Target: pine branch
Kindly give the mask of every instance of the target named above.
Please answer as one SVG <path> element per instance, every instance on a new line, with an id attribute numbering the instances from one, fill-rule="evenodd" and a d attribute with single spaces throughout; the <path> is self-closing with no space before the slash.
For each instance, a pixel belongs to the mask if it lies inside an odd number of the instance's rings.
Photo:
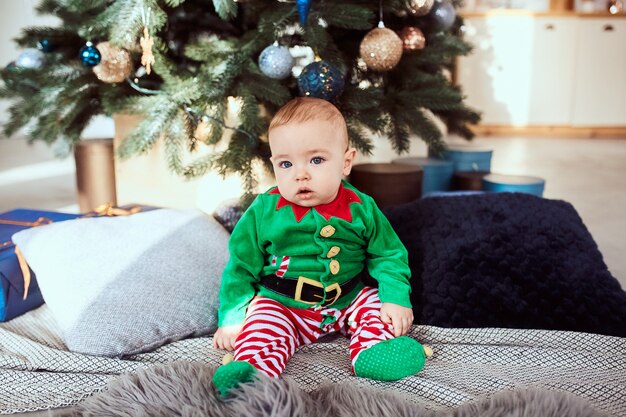
<path id="1" fill-rule="evenodd" d="M 242 102 L 241 109 L 239 113 L 241 124 L 240 128 L 248 133 L 248 146 L 255 146 L 258 136 L 267 130 L 268 124 L 261 119 L 260 114 L 259 102 L 242 83 L 236 90 L 237 95 Z"/>
<path id="2" fill-rule="evenodd" d="M 424 141 L 430 148 L 437 149 L 443 148 L 444 144 L 442 138 L 442 133 L 434 122 L 431 117 L 427 116 L 423 110 L 419 109 L 411 116 L 411 120 L 404 120 L 411 132 Z"/>
<path id="3" fill-rule="evenodd" d="M 402 91 L 397 93 L 398 99 L 406 106 L 410 106 L 418 108 L 427 108 L 433 111 L 451 110 L 465 108 L 462 102 L 462 97 L 459 91 L 449 86 L 449 84 L 435 87 L 423 88 L 416 91 Z"/>
<path id="4" fill-rule="evenodd" d="M 392 114 L 392 130 L 389 132 L 391 141 L 392 147 L 397 154 L 400 154 L 408 152 L 410 148 L 410 132 L 408 126 L 403 124 L 399 123 Z"/>
<path id="5" fill-rule="evenodd" d="M 224 99 L 214 104 L 211 113 L 212 117 L 209 121 L 211 129 L 211 133 L 207 141 L 208 144 L 217 144 L 222 138 L 224 131 L 224 126 L 222 121 L 225 119 L 226 115 L 227 107 Z"/>
<path id="6" fill-rule="evenodd" d="M 304 39 L 309 46 L 326 61 L 330 63 L 344 73 L 346 69 L 345 58 L 335 43 L 333 39 L 323 27 L 315 23 L 311 23 L 311 18 L 305 27 Z"/>
<path id="7" fill-rule="evenodd" d="M 354 122 L 350 119 L 347 119 L 346 121 L 349 138 L 351 143 L 357 150 L 365 155 L 371 155 L 374 149 L 374 147 L 370 139 L 367 138 L 363 129 L 360 124 Z"/>
<path id="8" fill-rule="evenodd" d="M 185 0 L 163 0 L 166 5 L 173 8 L 177 7 L 184 3 Z"/>
<path id="9" fill-rule="evenodd" d="M 150 112 L 134 131 L 121 143 L 117 150 L 118 156 L 122 159 L 126 159 L 132 156 L 147 153 L 161 136 L 163 132 L 167 131 L 171 122 L 177 115 L 180 109 L 177 103 L 170 101 L 166 95 L 159 95 L 154 97 L 153 102 L 153 107 Z"/>
<path id="10" fill-rule="evenodd" d="M 202 38 L 196 42 L 186 46 L 185 51 L 185 56 L 198 61 L 217 62 L 222 61 L 237 50 L 235 43 L 231 40 L 221 40 L 218 36 L 214 35 L 208 37 Z"/>
<path id="11" fill-rule="evenodd" d="M 271 42 L 273 40 L 278 39 L 281 33 L 284 32 L 287 26 L 291 25 L 296 15 L 296 8 L 291 5 L 282 3 L 272 5 L 268 10 L 264 10 L 260 16 L 258 24 L 258 30 L 256 34 L 250 34 L 254 36 L 263 36 L 266 38 L 264 44 Z M 244 44 L 251 40 L 243 38 Z"/>
<path id="12" fill-rule="evenodd" d="M 322 18 L 331 26 L 348 29 L 363 30 L 367 30 L 372 28 L 376 17 L 374 13 L 368 8 L 352 4 L 343 4 L 336 2 L 321 2 L 317 7 L 313 9 L 315 15 Z"/>
<path id="13" fill-rule="evenodd" d="M 247 88 L 255 97 L 261 101 L 271 103 L 278 106 L 281 106 L 291 99 L 291 94 L 285 86 L 277 80 L 269 79 L 259 73 L 246 72 L 240 79 L 240 83 L 247 86 Z"/>
<path id="14" fill-rule="evenodd" d="M 190 78 L 172 77 L 169 81 L 168 85 L 162 91 L 168 96 L 169 100 L 181 106 L 189 104 L 197 100 L 203 95 L 202 88 L 199 80 L 196 77 Z"/>
<path id="15" fill-rule="evenodd" d="M 347 85 L 340 99 L 342 110 L 348 114 L 368 109 L 374 109 L 380 106 L 382 95 L 382 90 L 374 88 L 362 89 L 352 85 Z"/>
<path id="16" fill-rule="evenodd" d="M 237 5 L 234 0 L 213 0 L 213 4 L 218 15 L 224 20 L 229 20 L 234 18 L 237 14 Z"/>
<path id="17" fill-rule="evenodd" d="M 183 167 L 183 176 L 188 179 L 197 178 L 202 176 L 213 170 L 216 165 L 216 161 L 220 158 L 220 154 L 216 152 L 217 153 L 213 153 L 205 155 L 196 159 Z"/>
<path id="18" fill-rule="evenodd" d="M 220 175 L 225 176 L 232 174 L 250 172 L 252 169 L 251 162 L 254 156 L 253 150 L 250 146 L 249 138 L 240 132 L 235 132 L 232 136 L 227 149 L 220 155 L 216 161 L 216 167 L 215 167 Z"/>
<path id="19" fill-rule="evenodd" d="M 181 120 L 183 116 L 179 114 L 177 118 L 176 116 L 169 125 L 168 130 L 163 138 L 166 157 L 169 169 L 173 172 L 179 175 L 184 175 L 185 171 L 182 160 L 183 149 L 187 138 L 186 129 L 182 120 Z"/>
<path id="20" fill-rule="evenodd" d="M 87 22 L 83 27 L 82 31 L 85 38 L 89 38 L 90 32 L 105 36 L 114 45 L 128 49 L 134 49 L 145 25 L 148 24 L 146 14 L 146 20 L 144 20 L 144 14 L 150 13 L 149 22 L 151 33 L 155 33 L 164 27 L 167 22 L 167 14 L 160 8 L 155 0 L 115 0 L 106 10 Z"/>

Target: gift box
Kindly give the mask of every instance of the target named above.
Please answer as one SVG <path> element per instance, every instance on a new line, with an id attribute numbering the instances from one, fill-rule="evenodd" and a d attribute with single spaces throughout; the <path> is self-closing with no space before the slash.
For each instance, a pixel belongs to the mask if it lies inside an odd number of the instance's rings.
<path id="1" fill-rule="evenodd" d="M 19 250 L 11 240 L 13 234 L 27 228 L 44 226 L 49 223 L 73 219 L 81 216 L 81 214 L 72 214 L 46 211 L 23 209 L 18 209 L 0 214 L 0 282 L 1 286 L 0 301 L 0 322 L 7 321 L 43 304 L 43 299 L 38 287 L 35 275 L 20 255 Z"/>
<path id="2" fill-rule="evenodd" d="M 349 182 L 361 191 L 371 196 L 380 208 L 384 208 L 406 203 L 415 200 L 421 196 L 422 175 L 423 171 L 421 167 L 388 163 L 364 163 L 353 165 L 349 178 Z"/>
<path id="3" fill-rule="evenodd" d="M 532 194 L 539 197 L 543 197 L 545 182 L 543 178 L 528 176 L 493 174 L 489 174 L 483 177 L 483 190 L 491 192 L 516 192 Z"/>
<path id="4" fill-rule="evenodd" d="M 28 266 L 17 247 L 11 242 L 11 236 L 21 230 L 32 227 L 41 227 L 51 223 L 85 217 L 94 217 L 128 215 L 144 211 L 156 209 L 156 207 L 133 205 L 118 207 L 107 204 L 97 208 L 92 212 L 80 214 L 74 214 L 26 209 L 17 209 L 0 214 L 0 283 L 1 287 L 0 298 L 0 322 L 8 321 L 43 304 L 43 299 L 37 283 L 35 274 Z"/>
<path id="5" fill-rule="evenodd" d="M 454 162 L 454 172 L 465 171 L 479 171 L 490 172 L 491 168 L 492 151 L 493 150 L 473 145 L 465 144 L 455 144 L 449 146 L 439 157 L 439 158 Z"/>
<path id="6" fill-rule="evenodd" d="M 452 177 L 454 172 L 454 163 L 450 161 L 432 158 L 416 157 L 406 157 L 392 160 L 393 164 L 403 164 L 416 165 L 422 167 L 423 171 L 422 190 L 423 195 L 433 192 L 440 191 L 446 191 L 450 189 Z"/>

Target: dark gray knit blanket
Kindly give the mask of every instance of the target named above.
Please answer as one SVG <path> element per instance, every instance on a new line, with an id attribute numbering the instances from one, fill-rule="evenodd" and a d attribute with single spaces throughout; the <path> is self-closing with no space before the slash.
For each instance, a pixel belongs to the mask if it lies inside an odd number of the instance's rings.
<path id="1" fill-rule="evenodd" d="M 486 193 L 482 194 L 424 198 L 405 205 L 387 209 L 385 213 L 409 252 L 409 260 L 412 273 L 412 302 L 417 323 L 445 327 L 496 327 L 579 331 L 626 337 L 626 293 L 608 270 L 595 242 L 572 205 L 563 201 L 544 199 L 529 194 L 511 193 Z"/>

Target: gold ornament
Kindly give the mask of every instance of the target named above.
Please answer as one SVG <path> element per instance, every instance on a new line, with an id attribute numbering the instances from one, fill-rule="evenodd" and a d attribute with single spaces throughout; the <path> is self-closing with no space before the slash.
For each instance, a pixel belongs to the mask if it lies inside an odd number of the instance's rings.
<path id="1" fill-rule="evenodd" d="M 153 39 L 151 38 L 147 27 L 144 26 L 143 35 L 140 39 L 140 44 L 142 51 L 141 63 L 146 69 L 146 73 L 149 75 L 151 72 L 151 67 L 155 62 L 155 58 L 152 52 L 152 48 L 154 43 Z"/>
<path id="2" fill-rule="evenodd" d="M 379 27 L 372 30 L 366 34 L 360 45 L 360 55 L 370 70 L 382 72 L 391 70 L 396 66 L 402 57 L 403 47 L 403 42 L 394 31 L 386 28 L 380 23 Z"/>
<path id="3" fill-rule="evenodd" d="M 423 33 L 420 29 L 416 27 L 409 26 L 404 28 L 400 31 L 399 35 L 403 43 L 403 48 L 405 52 L 411 52 L 423 49 L 425 46 L 426 39 Z"/>
<path id="4" fill-rule="evenodd" d="M 413 16 L 423 16 L 427 15 L 430 11 L 434 4 L 434 0 L 409 0 L 408 5 L 408 12 Z"/>
<path id="5" fill-rule="evenodd" d="M 107 42 L 101 42 L 96 47 L 101 54 L 101 60 L 99 64 L 93 67 L 93 71 L 98 79 L 107 83 L 118 83 L 124 81 L 132 73 L 133 67 L 131 56 L 129 52 L 121 48 L 116 47 Z"/>

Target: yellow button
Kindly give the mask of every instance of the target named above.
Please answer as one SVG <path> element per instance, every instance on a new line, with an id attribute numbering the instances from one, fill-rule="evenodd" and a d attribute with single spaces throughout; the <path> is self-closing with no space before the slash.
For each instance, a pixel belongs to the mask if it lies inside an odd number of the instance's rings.
<path id="1" fill-rule="evenodd" d="M 335 232 L 335 228 L 333 226 L 329 225 L 326 225 L 328 226 L 323 227 L 320 232 L 320 235 L 324 237 L 328 237 L 332 236 Z"/>
<path id="2" fill-rule="evenodd" d="M 336 246 L 332 246 L 329 250 L 326 256 L 328 257 L 326 258 L 332 258 L 336 256 L 340 251 L 341 250 L 340 247 Z"/>
<path id="3" fill-rule="evenodd" d="M 338 273 L 340 269 L 340 265 L 338 261 L 336 260 L 332 260 L 330 263 L 329 268 L 330 266 L 330 272 L 334 275 L 338 274 Z"/>

